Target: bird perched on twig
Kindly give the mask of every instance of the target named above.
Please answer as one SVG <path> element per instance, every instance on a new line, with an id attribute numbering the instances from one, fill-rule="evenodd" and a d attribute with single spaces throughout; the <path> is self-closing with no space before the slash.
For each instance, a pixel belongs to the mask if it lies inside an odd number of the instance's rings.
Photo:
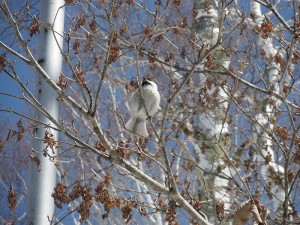
<path id="1" fill-rule="evenodd" d="M 141 87 L 135 90 L 130 99 L 129 104 L 130 111 L 132 116 L 125 126 L 126 129 L 131 132 L 148 138 L 148 133 L 146 125 L 146 118 L 151 117 L 158 111 L 160 102 L 160 95 L 158 91 L 157 86 L 154 82 L 144 77 Z"/>

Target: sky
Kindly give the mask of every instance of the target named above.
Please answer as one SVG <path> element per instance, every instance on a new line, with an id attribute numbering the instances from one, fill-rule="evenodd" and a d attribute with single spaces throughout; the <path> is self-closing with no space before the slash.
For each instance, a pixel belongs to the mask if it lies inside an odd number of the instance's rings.
<path id="1" fill-rule="evenodd" d="M 0 105 L 1 109 L 6 109 L 11 108 L 18 111 L 22 109 L 23 106 L 24 108 L 24 103 L 23 101 L 12 96 L 14 96 L 22 97 L 22 91 L 17 84 L 17 81 L 13 80 L 13 79 L 3 72 L 0 72 Z M 17 62 L 15 65 L 16 71 L 22 80 L 30 77 L 30 72 L 23 62 Z M 2 112 L 1 114 L 1 118 L 3 118 L 4 114 Z M 10 96 L 4 94 L 10 94 L 11 96 Z M 28 82 L 32 82 L 32 80 L 30 81 Z"/>

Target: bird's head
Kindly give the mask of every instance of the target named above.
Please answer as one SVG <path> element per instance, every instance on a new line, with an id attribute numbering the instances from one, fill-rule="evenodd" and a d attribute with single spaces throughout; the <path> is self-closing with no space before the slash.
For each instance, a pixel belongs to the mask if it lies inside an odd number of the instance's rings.
<path id="1" fill-rule="evenodd" d="M 157 90 L 157 86 L 156 83 L 155 83 L 148 78 L 143 78 L 142 86 L 145 87 L 148 85 L 152 86 L 153 87 Z"/>

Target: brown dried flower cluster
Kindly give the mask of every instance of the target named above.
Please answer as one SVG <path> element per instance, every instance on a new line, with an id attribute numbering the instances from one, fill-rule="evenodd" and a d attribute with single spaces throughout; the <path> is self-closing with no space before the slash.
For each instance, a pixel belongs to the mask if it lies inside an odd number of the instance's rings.
<path id="1" fill-rule="evenodd" d="M 76 30 L 85 24 L 86 21 L 85 16 L 82 12 L 79 17 L 76 21 L 75 25 L 74 26 L 74 30 Z"/>
<path id="2" fill-rule="evenodd" d="M 80 193 L 82 200 L 77 210 L 81 217 L 80 220 L 83 221 L 87 219 L 90 215 L 90 209 L 93 204 L 93 194 L 91 193 L 91 189 L 89 186 L 85 185 L 83 186 L 82 187 Z"/>
<path id="3" fill-rule="evenodd" d="M 134 6 L 134 0 L 127 0 L 127 4 L 131 6 Z"/>
<path id="4" fill-rule="evenodd" d="M 116 150 L 120 155 L 122 158 L 126 158 L 131 157 L 129 156 L 133 153 L 131 151 L 127 150 L 129 146 L 128 142 L 127 144 L 125 140 L 121 139 L 120 139 L 118 148 Z"/>
<path id="5" fill-rule="evenodd" d="M 168 221 L 170 225 L 179 225 L 179 222 L 177 221 L 176 214 L 177 214 L 176 211 L 177 206 L 175 201 L 171 199 L 168 203 L 168 208 L 167 208 L 165 217 L 165 221 Z"/>
<path id="6" fill-rule="evenodd" d="M 300 148 L 298 144 L 297 150 L 294 154 L 292 158 L 292 160 L 295 164 L 296 163 L 300 165 Z"/>
<path id="7" fill-rule="evenodd" d="M 83 221 L 87 219 L 90 215 L 90 209 L 93 204 L 93 200 L 104 205 L 105 212 L 102 216 L 103 219 L 107 218 L 112 208 L 116 207 L 120 209 L 123 218 L 128 222 L 133 218 L 132 214 L 132 210 L 140 206 L 141 206 L 138 211 L 141 215 L 147 216 L 148 214 L 147 210 L 143 207 L 144 203 L 134 198 L 126 199 L 128 198 L 121 198 L 116 195 L 111 195 L 109 190 L 110 182 L 112 175 L 109 173 L 107 173 L 102 181 L 100 181 L 96 187 L 93 192 L 91 187 L 87 185 L 81 185 L 78 180 L 73 188 L 68 195 L 66 186 L 60 183 L 57 184 L 52 195 L 54 199 L 56 207 L 61 208 L 63 204 L 67 204 L 81 197 L 81 201 L 77 210 L 81 217 L 80 220 Z"/>
<path id="8" fill-rule="evenodd" d="M 212 0 L 205 0 L 204 3 L 204 10 L 208 13 L 206 14 L 210 14 L 210 11 L 212 7 L 211 6 L 211 2 L 210 1 Z"/>
<path id="9" fill-rule="evenodd" d="M 121 36 L 127 31 L 127 27 L 124 25 L 119 28 L 119 33 Z"/>
<path id="10" fill-rule="evenodd" d="M 78 54 L 79 52 L 80 44 L 80 40 L 78 39 L 76 39 L 73 45 L 74 54 Z"/>
<path id="11" fill-rule="evenodd" d="M 17 122 L 17 126 L 19 131 L 17 133 L 17 141 L 18 141 L 22 140 L 24 136 L 25 128 L 23 127 L 22 118 L 19 118 L 21 119 Z"/>
<path id="12" fill-rule="evenodd" d="M 69 203 L 71 199 L 70 198 L 66 193 L 66 186 L 62 185 L 64 184 L 59 183 L 55 186 L 54 190 L 54 194 L 53 192 L 51 196 L 54 198 L 54 199 L 56 207 L 61 208 L 62 208 L 62 204 Z"/>
<path id="13" fill-rule="evenodd" d="M 49 146 L 51 149 L 52 150 L 54 150 L 54 148 L 58 148 L 58 144 L 56 140 L 55 142 L 54 136 L 50 131 L 46 130 L 45 131 L 44 138 L 44 142 L 46 145 L 46 150 Z"/>
<path id="14" fill-rule="evenodd" d="M 95 17 L 93 17 L 92 21 L 89 26 L 91 30 L 93 33 L 97 33 L 97 23 Z"/>
<path id="15" fill-rule="evenodd" d="M 103 152 L 107 151 L 106 150 L 103 144 L 101 143 L 103 142 L 97 141 L 96 144 L 96 148 L 101 151 Z"/>
<path id="16" fill-rule="evenodd" d="M 35 17 L 31 24 L 29 28 L 30 33 L 30 37 L 34 37 L 32 36 L 39 32 L 39 29 L 41 25 L 41 22 L 37 19 Z"/>
<path id="17" fill-rule="evenodd" d="M 277 53 L 274 58 L 274 61 L 279 64 L 282 71 L 283 71 L 286 65 L 286 63 L 284 59 L 283 59 L 279 53 Z"/>
<path id="18" fill-rule="evenodd" d="M 76 80 L 77 82 L 80 86 L 84 86 L 86 84 L 84 71 L 83 70 L 81 67 L 81 62 L 82 61 L 78 60 L 78 64 L 75 66 L 73 76 Z"/>
<path id="19" fill-rule="evenodd" d="M 3 52 L 0 56 L 0 70 L 4 69 L 6 66 L 6 52 Z"/>
<path id="20" fill-rule="evenodd" d="M 94 36 L 90 33 L 88 32 L 86 36 L 87 38 L 87 42 L 84 46 L 84 50 L 85 52 L 92 51 L 94 47 Z"/>
<path id="21" fill-rule="evenodd" d="M 36 156 L 32 154 L 29 156 L 29 157 L 31 161 L 35 162 L 38 167 L 39 167 L 41 163 L 40 159 Z"/>
<path id="22" fill-rule="evenodd" d="M 116 44 L 118 45 L 111 46 L 110 49 L 109 57 L 108 59 L 108 63 L 111 63 L 116 61 L 120 53 L 120 45 Z"/>
<path id="23" fill-rule="evenodd" d="M 221 221 L 224 219 L 225 213 L 225 206 L 224 202 L 218 202 L 216 205 L 216 211 L 218 220 Z"/>
<path id="24" fill-rule="evenodd" d="M 274 129 L 274 133 L 278 136 L 280 137 L 281 141 L 283 141 L 283 142 L 290 139 L 291 136 L 290 136 L 288 132 L 287 127 L 276 126 Z"/>
<path id="25" fill-rule="evenodd" d="M 149 52 L 148 59 L 149 63 L 153 63 L 157 60 L 156 59 L 158 52 L 154 50 L 154 51 Z"/>
<path id="26" fill-rule="evenodd" d="M 178 6 L 182 5 L 183 4 L 183 0 L 174 0 L 173 3 Z"/>
<path id="27" fill-rule="evenodd" d="M 274 26 L 270 21 L 266 21 L 262 23 L 260 28 L 259 30 L 261 33 L 261 37 L 265 39 L 267 39 L 272 31 L 273 31 L 274 27 Z"/>
<path id="28" fill-rule="evenodd" d="M 74 187 L 71 192 L 67 195 L 67 187 L 60 183 L 58 183 L 54 189 L 54 193 L 53 191 L 52 196 L 54 198 L 55 204 L 58 208 L 62 208 L 62 204 L 67 204 L 71 201 L 73 201 L 79 198 L 80 196 L 82 200 L 77 209 L 77 211 L 80 215 L 81 216 L 80 220 L 83 221 L 87 219 L 90 215 L 90 209 L 93 204 L 92 199 L 93 201 L 93 195 L 91 191 L 91 187 L 87 185 L 82 185 L 77 181 Z"/>
<path id="29" fill-rule="evenodd" d="M 152 36 L 151 31 L 152 33 L 151 28 L 150 26 L 146 26 L 144 30 L 145 37 L 146 35 L 148 39 L 149 37 L 149 40 Z"/>
<path id="30" fill-rule="evenodd" d="M 208 54 L 206 58 L 205 67 L 211 70 L 213 70 L 217 68 L 217 66 L 214 61 L 214 56 L 212 54 Z M 209 52 L 209 49 L 204 50 L 207 52 Z"/>
<path id="31" fill-rule="evenodd" d="M 76 0 L 65 0 L 65 4 L 70 4 L 74 6 L 77 6 L 77 4 Z"/>
<path id="32" fill-rule="evenodd" d="M 17 202 L 17 195 L 14 191 L 12 187 L 10 187 L 10 189 L 8 191 L 7 199 L 9 204 L 9 208 L 12 210 L 14 210 L 16 208 Z"/>
<path id="33" fill-rule="evenodd" d="M 59 79 L 57 84 L 61 89 L 63 92 L 67 90 L 66 89 L 68 84 L 67 80 L 66 82 L 64 78 L 66 77 L 61 73 L 60 74 Z"/>

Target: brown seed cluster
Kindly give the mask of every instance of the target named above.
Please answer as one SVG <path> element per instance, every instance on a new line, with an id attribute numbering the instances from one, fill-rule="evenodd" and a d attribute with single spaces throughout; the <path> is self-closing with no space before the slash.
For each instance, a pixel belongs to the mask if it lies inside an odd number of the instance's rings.
<path id="1" fill-rule="evenodd" d="M 179 6 L 183 4 L 183 0 L 173 0 L 173 4 L 176 4 L 174 5 Z"/>
<path id="2" fill-rule="evenodd" d="M 32 36 L 35 35 L 38 31 L 39 33 L 39 29 L 41 25 L 41 22 L 37 19 L 35 17 L 31 24 L 29 28 L 30 33 L 30 37 L 34 37 Z"/>
<path id="3" fill-rule="evenodd" d="M 176 214 L 177 214 L 176 211 L 177 206 L 175 201 L 174 200 L 170 200 L 168 203 L 168 207 L 166 211 L 165 220 L 166 221 L 168 221 L 170 225 L 179 225 L 179 222 L 177 221 Z"/>
<path id="4" fill-rule="evenodd" d="M 278 136 L 280 137 L 281 141 L 283 141 L 283 142 L 290 139 L 291 136 L 290 136 L 288 132 L 287 127 L 276 126 L 274 129 L 274 133 Z"/>
<path id="5" fill-rule="evenodd" d="M 292 158 L 292 161 L 295 163 L 300 164 L 300 137 L 296 137 L 295 140 L 295 144 L 296 142 L 297 149 Z"/>
<path id="6" fill-rule="evenodd" d="M 204 10 L 208 13 L 206 14 L 210 14 L 210 11 L 212 7 L 211 6 L 211 2 L 210 1 L 212 0 L 205 0 L 204 3 Z"/>
<path id="7" fill-rule="evenodd" d="M 120 53 L 120 45 L 116 44 L 117 45 L 114 45 L 110 47 L 110 51 L 108 61 L 108 63 L 111 63 L 116 61 Z"/>
<path id="8" fill-rule="evenodd" d="M 120 27 L 119 30 L 119 34 L 122 36 L 125 32 L 126 30 L 127 32 L 127 29 L 125 25 L 124 25 Z"/>
<path id="9" fill-rule="evenodd" d="M 10 189 L 8 191 L 7 199 L 9 204 L 9 208 L 12 210 L 14 210 L 16 208 L 17 202 L 17 195 L 14 191 L 12 187 L 10 187 Z"/>
<path id="10" fill-rule="evenodd" d="M 131 6 L 134 6 L 134 0 L 127 0 L 127 4 Z"/>
<path id="11" fill-rule="evenodd" d="M 62 204 L 67 203 L 71 202 L 70 201 L 70 197 L 66 194 L 66 186 L 62 185 L 64 184 L 59 183 L 55 186 L 54 190 L 54 194 L 53 192 L 51 196 L 54 198 L 54 199 L 56 207 L 61 208 L 62 208 Z"/>
<path id="12" fill-rule="evenodd" d="M 161 42 L 159 41 L 163 40 L 164 37 L 163 34 L 160 34 L 156 36 L 155 39 L 156 42 Z"/>
<path id="13" fill-rule="evenodd" d="M 6 52 L 3 52 L 0 56 L 0 70 L 4 69 L 6 66 Z"/>
<path id="14" fill-rule="evenodd" d="M 218 220 L 221 221 L 224 219 L 225 213 L 225 206 L 224 202 L 220 202 L 216 204 L 216 211 Z"/>
<path id="15" fill-rule="evenodd" d="M 84 50 L 85 52 L 90 51 L 92 51 L 94 47 L 94 36 L 90 33 L 88 32 L 86 36 L 87 36 L 87 42 L 84 46 Z"/>
<path id="16" fill-rule="evenodd" d="M 208 54 L 206 58 L 205 67 L 211 70 L 213 70 L 217 68 L 217 66 L 214 61 L 215 61 L 214 58 L 215 57 L 211 54 Z M 209 49 L 205 49 L 205 51 L 206 53 L 210 51 Z"/>
<path id="17" fill-rule="evenodd" d="M 90 209 L 93 204 L 92 199 L 93 201 L 93 195 L 91 191 L 91 187 L 87 185 L 82 185 L 77 181 L 75 186 L 69 194 L 67 194 L 67 187 L 60 183 L 58 183 L 54 189 L 54 193 L 52 193 L 52 197 L 54 198 L 55 203 L 58 208 L 62 208 L 62 204 L 67 204 L 71 201 L 72 201 L 81 197 L 81 202 L 78 207 L 77 210 L 81 217 L 80 220 L 83 221 L 87 219 L 90 215 Z"/>
<path id="18" fill-rule="evenodd" d="M 274 27 L 274 25 L 269 21 L 267 20 L 263 22 L 260 27 L 256 27 L 255 30 L 256 32 L 261 34 L 261 36 L 263 39 L 267 39 L 269 37 L 271 32 L 273 31 Z"/>
<path id="19" fill-rule="evenodd" d="M 77 4 L 76 0 L 65 0 L 65 4 L 70 4 L 74 6 L 77 6 Z"/>
<path id="20" fill-rule="evenodd" d="M 76 30 L 85 24 L 86 21 L 85 16 L 82 12 L 79 17 L 78 17 L 74 26 L 74 32 Z"/>
<path id="21" fill-rule="evenodd" d="M 20 118 L 20 119 L 17 123 L 18 130 L 17 135 L 17 141 L 18 141 L 22 140 L 24 136 L 25 128 L 23 127 L 22 118 Z"/>
<path id="22" fill-rule="evenodd" d="M 295 22 L 295 26 L 293 27 L 294 29 L 294 35 L 295 39 L 296 39 L 300 37 L 300 20 L 298 20 Z"/>
<path id="23" fill-rule="evenodd" d="M 65 77 L 61 72 L 59 78 L 57 85 L 61 88 L 61 89 L 63 92 L 66 91 L 66 90 L 68 83 L 69 82 L 65 81 Z"/>
<path id="24" fill-rule="evenodd" d="M 76 39 L 73 45 L 74 54 L 78 54 L 79 52 L 80 44 L 80 40 L 78 39 Z"/>
<path id="25" fill-rule="evenodd" d="M 106 212 L 107 213 L 103 216 L 105 217 L 107 216 L 112 208 L 115 207 L 119 206 L 120 202 L 119 202 L 118 198 L 112 198 L 109 193 L 108 188 L 110 184 L 111 174 L 109 173 L 108 172 L 105 176 L 103 181 L 99 182 L 99 183 L 95 189 L 95 201 L 98 202 L 102 203 Z"/>
<path id="26" fill-rule="evenodd" d="M 55 141 L 54 136 L 50 131 L 46 130 L 45 131 L 44 138 L 44 142 L 46 145 L 46 150 L 49 146 L 51 149 L 52 150 L 54 150 L 54 146 L 56 148 L 58 148 L 58 143 Z"/>
<path id="27" fill-rule="evenodd" d="M 103 142 L 97 141 L 96 144 L 96 148 L 102 152 L 105 152 L 106 150 L 103 144 L 101 143 Z"/>
<path id="28" fill-rule="evenodd" d="M 279 64 L 282 71 L 283 71 L 286 65 L 286 63 L 284 59 L 283 59 L 279 53 L 277 53 L 274 58 L 274 61 Z"/>
<path id="29" fill-rule="evenodd" d="M 35 162 L 38 167 L 39 167 L 41 163 L 40 159 L 36 156 L 31 154 L 29 157 L 31 161 Z"/>
<path id="30" fill-rule="evenodd" d="M 300 164 L 300 148 L 298 148 L 298 149 L 295 153 L 293 157 L 293 162 L 298 163 L 296 164 Z"/>
<path id="31" fill-rule="evenodd" d="M 93 33 L 97 33 L 97 23 L 95 17 L 93 17 L 92 21 L 89 25 L 90 28 Z"/>
<path id="32" fill-rule="evenodd" d="M 148 37 L 146 38 L 151 38 L 152 36 L 151 31 L 152 33 L 151 28 L 150 26 L 146 26 L 144 30 L 145 37 L 146 36 Z"/>
<path id="33" fill-rule="evenodd" d="M 81 61 L 79 60 L 77 65 L 75 66 L 73 76 L 76 80 L 76 81 L 80 86 L 84 86 L 86 84 L 84 71 L 83 70 L 81 67 Z"/>
<path id="34" fill-rule="evenodd" d="M 149 63 L 153 63 L 157 60 L 156 59 L 158 53 L 155 49 L 154 51 L 149 52 L 148 59 Z"/>
<path id="35" fill-rule="evenodd" d="M 144 203 L 134 198 L 126 199 L 128 198 L 121 198 L 116 195 L 112 195 L 109 189 L 112 175 L 109 173 L 107 173 L 102 181 L 100 181 L 93 192 L 91 186 L 84 184 L 83 186 L 78 180 L 74 187 L 68 192 L 66 186 L 60 183 L 57 184 L 52 195 L 54 199 L 56 207 L 62 208 L 63 204 L 67 204 L 77 199 L 81 198 L 81 201 L 76 211 L 81 215 L 80 220 L 83 221 L 87 219 L 90 215 L 90 209 L 93 205 L 93 201 L 103 204 L 105 210 L 105 214 L 101 215 L 103 219 L 107 218 L 111 209 L 115 207 L 120 209 L 123 218 L 128 222 L 133 218 L 132 211 L 140 206 L 138 212 L 142 215 L 146 216 L 148 213 L 144 207 Z"/>
<path id="36" fill-rule="evenodd" d="M 80 220 L 83 221 L 87 219 L 90 215 L 90 209 L 93 204 L 92 200 L 93 198 L 93 194 L 91 192 L 91 188 L 88 186 L 86 185 L 85 184 L 81 190 L 81 193 L 80 193 L 82 200 L 77 210 L 81 217 Z"/>
<path id="37" fill-rule="evenodd" d="M 118 147 L 116 150 L 120 155 L 123 158 L 129 158 L 132 153 L 132 151 L 127 150 L 129 146 L 128 142 L 127 144 L 125 140 L 121 139 L 120 139 Z"/>

